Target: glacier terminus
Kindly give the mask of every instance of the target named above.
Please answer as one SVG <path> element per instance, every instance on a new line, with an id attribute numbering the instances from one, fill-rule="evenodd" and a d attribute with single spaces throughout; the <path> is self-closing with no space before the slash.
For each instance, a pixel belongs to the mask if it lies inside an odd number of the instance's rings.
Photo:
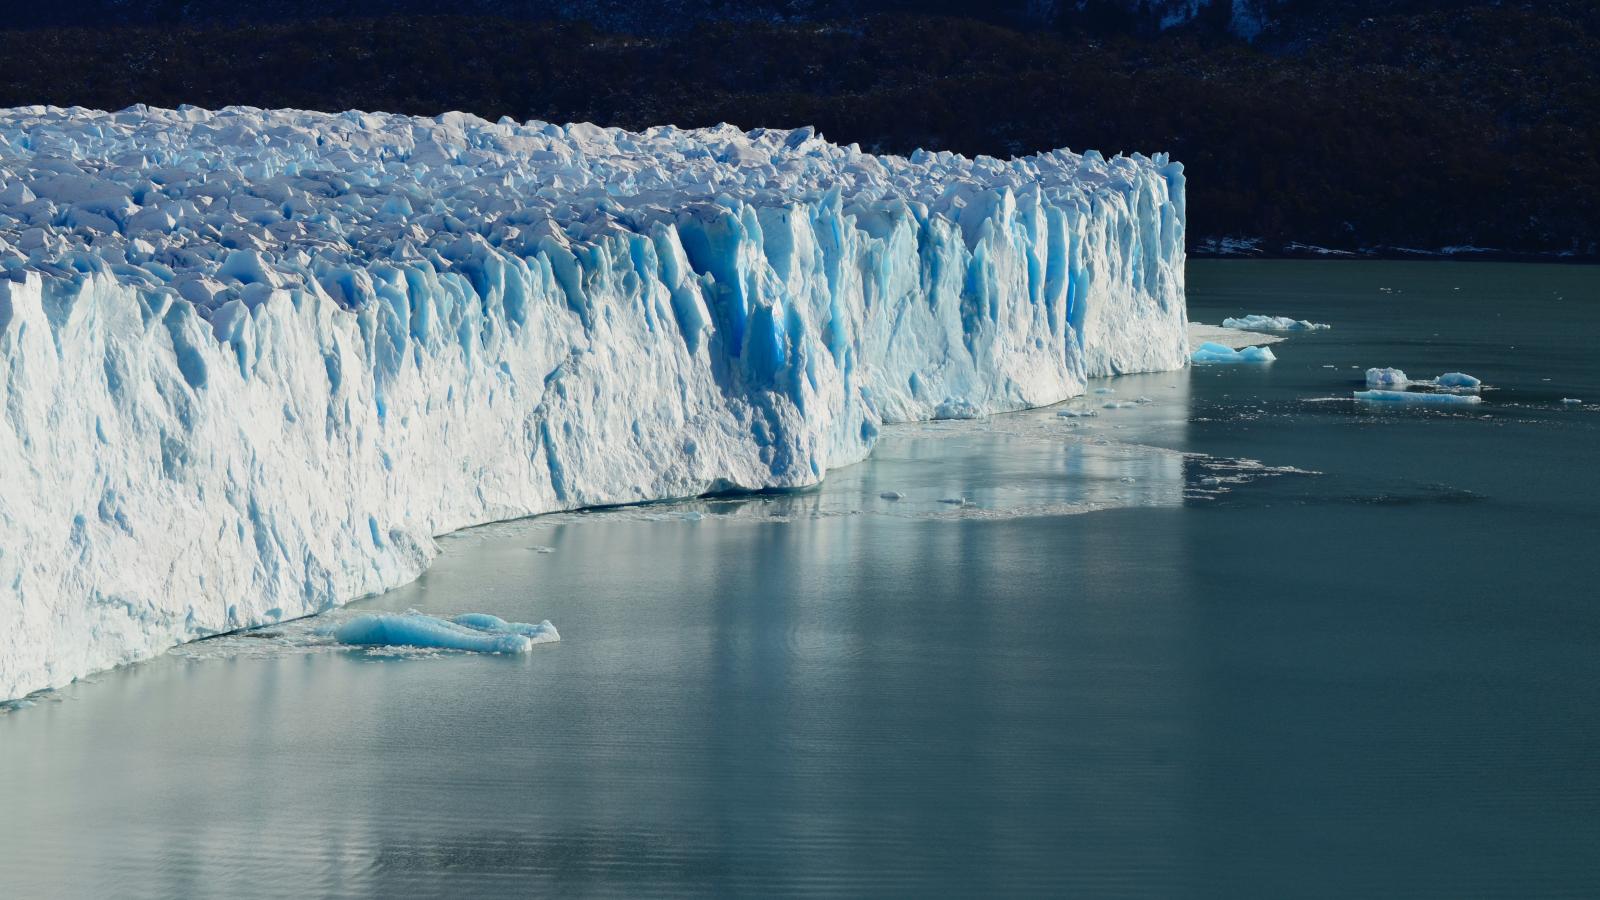
<path id="1" fill-rule="evenodd" d="M 655 129 L 640 131 L 469 117 L 135 106 L 115 113 L 33 106 L 0 111 L 0 699 L 16 697 L 213 634 L 304 616 L 414 580 L 436 553 L 434 537 L 469 525 L 565 509 L 685 497 L 713 491 L 801 488 L 867 455 L 884 423 L 978 416 L 1054 403 L 1083 393 L 1087 377 L 1184 366 L 1184 173 L 1168 158 L 1057 151 L 1009 160 L 921 151 L 903 159 L 832 144 L 811 130 Z"/>

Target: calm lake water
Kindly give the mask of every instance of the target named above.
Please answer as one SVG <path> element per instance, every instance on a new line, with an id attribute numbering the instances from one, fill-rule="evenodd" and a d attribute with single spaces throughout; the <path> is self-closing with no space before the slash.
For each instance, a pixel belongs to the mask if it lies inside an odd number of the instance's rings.
<path id="1" fill-rule="evenodd" d="M 257 638 L 221 638 L 98 677 L 0 717 L 0 897 L 798 894 L 1284 897 L 1600 897 L 1600 268 L 1520 265 L 1194 261 L 1188 271 L 1194 320 L 1260 311 L 1334 324 L 1276 346 L 1278 363 L 1130 377 L 1071 405 L 1100 415 L 1066 420 L 1051 410 L 893 430 L 872 461 L 833 473 L 820 491 L 790 497 L 656 506 L 544 518 L 459 533 L 421 581 L 357 607 L 554 620 L 564 640 L 515 658 L 474 655 L 379 656 L 307 642 L 303 623 Z M 1361 409 L 1347 399 L 1368 366 L 1399 366 L 1419 378 L 1462 369 L 1497 387 L 1466 412 Z"/>

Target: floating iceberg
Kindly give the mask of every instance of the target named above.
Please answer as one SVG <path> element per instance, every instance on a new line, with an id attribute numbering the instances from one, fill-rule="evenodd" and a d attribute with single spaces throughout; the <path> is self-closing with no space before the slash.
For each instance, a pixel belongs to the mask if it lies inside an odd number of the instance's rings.
<path id="1" fill-rule="evenodd" d="M 1481 398 L 1475 395 L 1384 390 L 1354 391 L 1355 399 L 1366 402 L 1393 404 L 1434 405 L 1444 406 L 1477 404 L 1481 402 Z"/>
<path id="2" fill-rule="evenodd" d="M 1223 327 L 1252 331 L 1306 331 L 1327 330 L 1331 328 L 1330 324 L 1316 323 L 1305 320 L 1297 320 L 1287 317 L 1250 314 L 1245 316 L 1225 318 L 1222 323 Z"/>
<path id="3" fill-rule="evenodd" d="M 360 646 L 406 646 L 490 653 L 519 653 L 528 651 L 534 644 L 560 640 L 548 621 L 535 626 L 508 623 L 493 616 L 481 615 L 462 616 L 453 621 L 413 612 L 403 614 L 368 614 L 355 617 L 334 630 L 334 638 L 341 643 Z M 462 619 L 498 622 L 499 628 L 481 628 L 463 623 Z"/>
<path id="4" fill-rule="evenodd" d="M 430 119 L 364 113 L 132 108 L 114 113 L 35 106 L 0 111 L 0 579 L 0 697 L 17 696 L 204 636 L 313 613 L 412 580 L 437 552 L 434 536 L 477 523 L 563 509 L 689 496 L 715 490 L 805 487 L 868 453 L 884 423 L 1048 405 L 1082 393 L 1089 377 L 1182 367 L 1187 355 L 1183 290 L 1184 174 L 1166 158 L 1058 151 L 1008 161 L 926 152 L 882 158 L 827 142 L 811 130 L 649 129 L 644 132 L 445 115 Z"/>
<path id="5" fill-rule="evenodd" d="M 1394 368 L 1368 368 L 1365 374 L 1368 386 L 1404 387 L 1411 383 L 1406 373 L 1402 370 Z"/>
<path id="6" fill-rule="evenodd" d="M 1476 390 L 1481 387 L 1482 381 L 1476 377 L 1460 372 L 1444 373 L 1432 382 L 1437 386 L 1443 388 L 1466 390 Z"/>
<path id="7" fill-rule="evenodd" d="M 529 638 L 534 644 L 559 641 L 559 634 L 549 620 L 544 620 L 537 624 L 513 623 L 492 615 L 479 613 L 457 615 L 450 620 L 455 624 L 482 631 L 522 635 Z"/>
<path id="8" fill-rule="evenodd" d="M 1366 382 L 1371 387 L 1394 388 L 1403 388 L 1409 386 L 1430 387 L 1458 391 L 1476 391 L 1482 386 L 1481 380 L 1473 376 L 1459 372 L 1446 373 L 1436 378 L 1416 380 L 1410 379 L 1404 371 L 1394 368 L 1368 368 L 1366 372 Z"/>
<path id="9" fill-rule="evenodd" d="M 1215 363 L 1261 363 L 1275 361 L 1276 357 L 1268 347 L 1249 346 L 1237 350 L 1215 342 L 1205 342 L 1191 354 L 1191 362 L 1204 364 Z"/>

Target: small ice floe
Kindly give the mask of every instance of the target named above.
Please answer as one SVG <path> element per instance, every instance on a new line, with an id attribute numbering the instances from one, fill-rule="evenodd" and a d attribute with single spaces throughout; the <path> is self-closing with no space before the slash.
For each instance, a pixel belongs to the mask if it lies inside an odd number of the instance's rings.
<path id="1" fill-rule="evenodd" d="M 555 548 L 547 545 L 531 545 L 528 549 L 534 552 L 544 554 L 555 553 Z"/>
<path id="2" fill-rule="evenodd" d="M 1582 404 L 1584 400 L 1577 398 L 1562 398 L 1560 402 L 1563 404 L 1574 405 Z"/>
<path id="3" fill-rule="evenodd" d="M 1191 354 L 1191 361 L 1195 363 L 1263 363 L 1275 361 L 1276 357 L 1268 347 L 1249 346 L 1236 350 L 1215 342 L 1205 342 Z"/>
<path id="4" fill-rule="evenodd" d="M 1387 390 L 1354 391 L 1354 397 L 1357 401 L 1390 404 L 1429 405 L 1445 406 L 1478 404 L 1482 401 L 1479 396 L 1467 394 L 1435 393 Z"/>
<path id="5" fill-rule="evenodd" d="M 362 615 L 345 622 L 332 635 L 340 643 L 359 646 L 402 646 L 490 653 L 519 653 L 528 651 L 534 644 L 559 641 L 559 634 L 549 620 L 533 625 L 513 623 L 485 614 L 470 614 L 447 620 L 412 611 L 404 614 L 380 613 Z"/>
<path id="6" fill-rule="evenodd" d="M 1253 331 L 1314 331 L 1331 329 L 1331 324 L 1315 323 L 1305 320 L 1296 320 L 1289 317 L 1252 314 L 1247 316 L 1225 318 L 1222 323 L 1224 327 Z"/>
<path id="7" fill-rule="evenodd" d="M 1475 390 L 1483 385 L 1479 378 L 1465 373 L 1457 372 L 1449 372 L 1439 376 L 1434 382 L 1438 387 L 1454 389 Z"/>
<path id="8" fill-rule="evenodd" d="M 965 506 L 968 502 L 967 498 L 963 496 L 952 496 L 939 499 L 940 503 L 958 506 Z"/>
<path id="9" fill-rule="evenodd" d="M 1111 395 L 1116 393 L 1115 388 L 1105 387 L 1095 388 L 1094 393 L 1098 395 Z"/>
<path id="10" fill-rule="evenodd" d="M 1370 387 L 1391 388 L 1404 388 L 1410 386 L 1429 387 L 1453 391 L 1478 391 L 1482 386 L 1481 380 L 1474 376 L 1460 372 L 1449 372 L 1432 379 L 1410 379 L 1403 370 L 1393 368 L 1368 368 L 1366 372 L 1366 382 Z"/>
<path id="11" fill-rule="evenodd" d="M 1369 386 L 1402 387 L 1409 385 L 1410 380 L 1404 371 L 1396 368 L 1374 368 L 1366 369 L 1366 382 Z"/>
<path id="12" fill-rule="evenodd" d="M 902 499 L 903 495 L 897 491 L 889 490 L 891 491 L 884 491 L 879 494 L 880 498 L 890 501 L 897 501 Z"/>
<path id="13" fill-rule="evenodd" d="M 1152 398 L 1145 396 L 1141 396 L 1132 401 L 1136 404 L 1143 405 L 1155 402 Z"/>
<path id="14" fill-rule="evenodd" d="M 1096 411 L 1088 409 L 1071 408 L 1062 410 L 1057 413 L 1058 417 L 1070 418 L 1091 417 L 1099 415 Z"/>
<path id="15" fill-rule="evenodd" d="M 1136 403 L 1128 401 L 1109 401 L 1101 405 L 1104 409 L 1123 409 L 1137 407 Z"/>
<path id="16" fill-rule="evenodd" d="M 516 623 L 485 613 L 469 613 L 456 616 L 449 621 L 479 631 L 506 634 L 519 634 L 527 637 L 534 643 L 546 643 L 559 640 L 559 635 L 550 620 L 544 620 L 536 624 Z"/>

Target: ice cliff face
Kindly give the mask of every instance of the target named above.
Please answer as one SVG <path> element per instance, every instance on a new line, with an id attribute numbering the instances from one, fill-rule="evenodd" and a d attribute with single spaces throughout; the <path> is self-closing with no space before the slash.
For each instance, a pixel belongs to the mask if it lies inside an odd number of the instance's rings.
<path id="1" fill-rule="evenodd" d="M 0 111 L 0 558 L 0 697 L 18 696 L 210 634 L 310 613 L 414 579 L 435 552 L 432 536 L 477 523 L 572 507 L 688 496 L 716 489 L 801 487 L 867 455 L 883 422 L 976 415 L 1055 402 L 1081 392 L 1086 376 L 1183 365 L 1183 176 L 1176 162 L 1057 152 L 1008 161 L 933 153 L 877 158 L 802 131 L 656 128 L 639 134 L 582 125 L 286 111 L 134 108 L 116 113 L 36 107 Z"/>

